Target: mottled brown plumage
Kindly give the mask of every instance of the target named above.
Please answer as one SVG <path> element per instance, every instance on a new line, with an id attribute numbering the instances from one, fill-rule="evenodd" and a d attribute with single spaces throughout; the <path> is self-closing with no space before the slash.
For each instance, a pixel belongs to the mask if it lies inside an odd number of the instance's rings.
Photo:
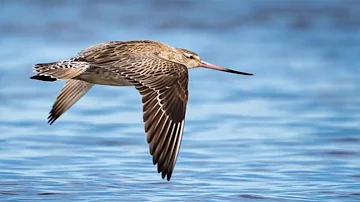
<path id="1" fill-rule="evenodd" d="M 195 52 L 180 48 L 175 48 L 156 41 L 129 41 L 128 42 L 116 41 L 108 42 L 92 46 L 81 51 L 77 56 L 70 59 L 59 62 L 45 63 L 35 65 L 34 68 L 35 75 L 30 78 L 34 79 L 48 81 L 54 81 L 58 79 L 68 80 L 57 98 L 48 117 L 48 122 L 51 124 L 82 97 L 94 84 L 120 86 L 133 86 L 138 90 L 142 97 L 143 109 L 143 118 L 145 131 L 150 148 L 150 153 L 153 157 L 153 163 L 158 165 L 158 172 L 162 174 L 163 179 L 166 175 L 168 180 L 170 180 L 177 158 L 184 128 L 186 107 L 188 100 L 188 69 L 201 66 L 212 69 L 246 75 L 252 75 L 252 74 L 241 72 L 220 67 L 201 61 L 199 56 Z"/>

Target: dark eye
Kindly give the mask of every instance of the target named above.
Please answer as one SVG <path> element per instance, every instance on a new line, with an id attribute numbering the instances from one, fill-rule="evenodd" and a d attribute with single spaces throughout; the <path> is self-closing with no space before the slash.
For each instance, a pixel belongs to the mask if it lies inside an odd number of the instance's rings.
<path id="1" fill-rule="evenodd" d="M 191 59 L 195 59 L 193 55 L 190 55 L 189 58 Z"/>

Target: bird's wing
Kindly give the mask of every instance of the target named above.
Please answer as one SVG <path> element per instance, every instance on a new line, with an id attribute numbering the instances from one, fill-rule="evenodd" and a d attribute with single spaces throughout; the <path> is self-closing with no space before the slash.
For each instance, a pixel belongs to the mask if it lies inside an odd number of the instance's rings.
<path id="1" fill-rule="evenodd" d="M 119 74 L 135 86 L 142 96 L 143 110 L 143 119 L 145 126 L 145 130 L 147 137 L 147 141 L 150 145 L 150 153 L 153 157 L 153 163 L 158 165 L 158 173 L 162 172 L 162 179 L 167 175 L 167 180 L 170 180 L 177 158 L 184 128 L 184 122 L 186 109 L 188 98 L 188 70 L 184 65 L 159 58 L 156 54 L 145 54 L 137 55 L 134 54 L 130 55 L 124 55 L 115 58 L 98 56 L 95 65 L 106 69 L 111 72 Z"/>
<path id="2" fill-rule="evenodd" d="M 48 118 L 48 123 L 52 124 L 53 123 L 66 111 L 73 105 L 84 95 L 89 91 L 94 84 L 79 80 L 69 79 L 61 91 L 53 105 L 52 109 Z"/>

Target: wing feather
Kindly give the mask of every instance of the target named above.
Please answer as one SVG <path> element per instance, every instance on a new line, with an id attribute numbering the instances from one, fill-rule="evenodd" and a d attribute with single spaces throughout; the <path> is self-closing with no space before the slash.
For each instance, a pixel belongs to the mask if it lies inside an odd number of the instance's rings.
<path id="1" fill-rule="evenodd" d="M 48 123 L 52 124 L 53 123 L 64 113 L 92 88 L 94 84 L 79 80 L 69 79 L 71 80 L 68 80 L 58 96 L 54 104 L 53 105 L 52 109 L 48 118 Z"/>
<path id="2" fill-rule="evenodd" d="M 158 165 L 158 172 L 161 172 L 164 179 L 166 175 L 168 180 L 170 180 L 177 158 L 180 146 L 183 131 L 186 107 L 188 99 L 188 73 L 187 69 L 184 65 L 159 58 L 155 55 L 144 54 L 140 55 L 134 55 L 124 56 L 115 63 L 111 65 L 103 65 L 107 70 L 121 75 L 136 87 L 136 88 L 142 96 L 144 128 L 146 133 L 149 146 L 150 153 L 153 157 L 153 163 Z"/>
<path id="3" fill-rule="evenodd" d="M 155 47 L 159 47 L 160 44 L 147 41 L 137 41 L 133 43 L 114 42 L 102 44 L 86 49 L 79 53 L 79 57 L 88 62 L 94 67 L 103 69 L 120 76 L 135 86 L 142 96 L 144 128 L 149 146 L 150 153 L 153 157 L 153 163 L 158 165 L 158 172 L 161 172 L 164 179 L 166 175 L 168 180 L 170 180 L 178 155 L 183 132 L 186 107 L 188 99 L 188 74 L 187 67 L 179 63 L 173 62 L 159 57 L 156 53 L 149 50 Z M 145 50 L 140 53 L 134 51 L 139 48 Z M 137 47 L 133 46 L 136 42 Z"/>

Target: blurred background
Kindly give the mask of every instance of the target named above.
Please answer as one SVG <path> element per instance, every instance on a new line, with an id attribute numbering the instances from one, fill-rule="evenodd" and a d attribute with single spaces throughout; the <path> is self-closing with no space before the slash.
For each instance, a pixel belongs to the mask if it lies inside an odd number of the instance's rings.
<path id="1" fill-rule="evenodd" d="M 248 201 L 360 201 L 360 195 L 360 65 L 360 1 L 354 0 L 240 0 L 236 1 L 186 0 L 120 1 L 112 0 L 1 0 L 0 8 L 0 201 L 77 201 Z M 184 137 L 176 167 L 171 182 L 162 180 L 149 154 L 143 128 L 140 96 L 133 88 L 96 86 L 53 125 L 48 126 L 46 119 L 53 103 L 64 82 L 53 83 L 30 80 L 33 64 L 61 60 L 74 56 L 82 49 L 98 43 L 114 40 L 149 39 L 163 42 L 172 46 L 186 48 L 197 52 L 205 61 L 226 67 L 253 73 L 252 78 L 199 68 L 190 70 L 190 93 Z"/>

